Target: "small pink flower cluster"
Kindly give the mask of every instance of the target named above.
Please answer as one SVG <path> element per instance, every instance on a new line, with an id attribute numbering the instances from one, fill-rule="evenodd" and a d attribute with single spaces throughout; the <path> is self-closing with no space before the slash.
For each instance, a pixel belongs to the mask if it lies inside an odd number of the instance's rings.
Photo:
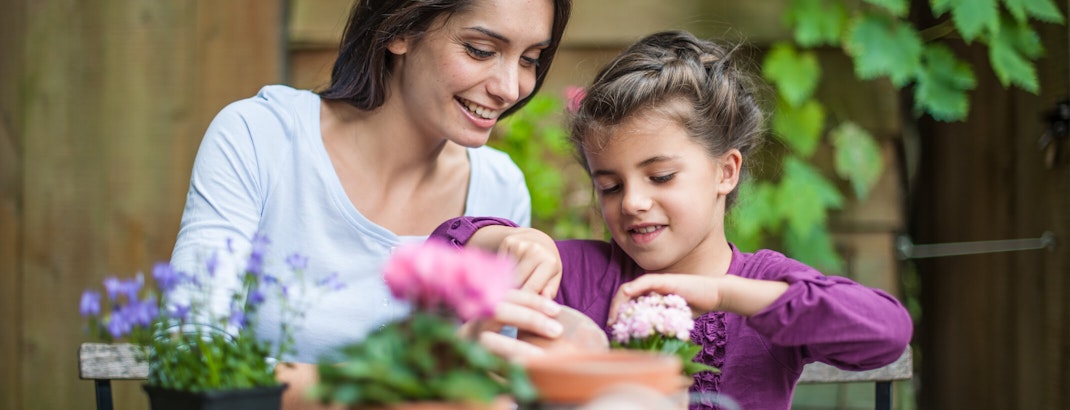
<path id="1" fill-rule="evenodd" d="M 429 241 L 424 243 L 403 246 L 396 250 L 384 267 L 384 279 L 395 297 L 413 302 L 417 308 L 431 310 L 444 307 L 454 310 L 460 319 L 467 321 L 476 318 L 489 316 L 493 313 L 494 307 L 504 299 L 509 289 L 514 287 L 512 274 L 514 266 L 511 260 L 477 249 L 464 248 L 456 249 L 440 242 Z"/>
<path id="2" fill-rule="evenodd" d="M 668 295 L 650 294 L 627 302 L 622 306 L 612 327 L 612 333 L 614 340 L 620 343 L 625 343 L 631 339 L 644 339 L 657 333 L 672 338 L 688 341 L 694 325 L 690 309 L 683 297 L 673 294 Z"/>

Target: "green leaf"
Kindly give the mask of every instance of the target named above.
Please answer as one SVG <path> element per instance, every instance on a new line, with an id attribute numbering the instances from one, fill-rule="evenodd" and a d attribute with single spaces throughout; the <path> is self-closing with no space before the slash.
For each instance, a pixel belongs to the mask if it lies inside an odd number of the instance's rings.
<path id="1" fill-rule="evenodd" d="M 804 47 L 810 47 L 822 45 L 831 45 L 839 43 L 848 15 L 844 6 L 841 1 L 830 2 L 822 0 L 791 0 L 784 15 L 787 25 L 794 28 L 793 32 L 796 43 Z"/>
<path id="2" fill-rule="evenodd" d="M 764 227 L 770 231 L 775 231 L 781 220 L 781 214 L 775 204 L 777 199 L 776 195 L 777 189 L 772 183 L 765 181 L 757 181 L 752 183 L 746 183 L 741 186 L 737 201 L 729 214 L 728 228 L 730 229 L 729 238 L 734 244 L 742 250 L 749 251 L 757 250 L 762 242 L 762 231 Z"/>
<path id="3" fill-rule="evenodd" d="M 1019 22 L 1006 18 L 1003 21 L 1003 27 L 999 34 L 1006 37 L 1016 49 L 1029 59 L 1036 59 L 1044 55 L 1044 50 L 1043 45 L 1039 36 L 1033 28 L 1026 22 Z"/>
<path id="4" fill-rule="evenodd" d="M 989 44 L 989 56 L 992 67 L 1003 86 L 1014 85 L 1035 94 L 1039 88 L 1037 74 L 1035 68 L 1030 60 L 1026 58 L 1018 48 L 1020 34 L 1016 35 L 1015 30 L 1002 30 L 991 37 Z M 1033 52 L 1032 48 L 1025 51 Z"/>
<path id="5" fill-rule="evenodd" d="M 908 10 L 908 2 L 905 0 L 864 0 L 867 2 L 881 7 L 887 10 L 893 15 L 897 17 L 906 17 Z"/>
<path id="6" fill-rule="evenodd" d="M 1064 17 L 1058 7 L 1050 0 L 1002 0 L 1005 6 L 1018 22 L 1026 23 L 1029 16 L 1045 22 L 1061 24 L 1064 23 Z"/>
<path id="7" fill-rule="evenodd" d="M 791 156 L 785 159 L 784 173 L 779 186 L 777 203 L 786 219 L 789 229 L 803 235 L 807 235 L 812 230 L 823 226 L 827 222 L 828 209 L 839 209 L 843 203 L 843 198 L 836 187 L 815 168 L 798 157 Z"/>
<path id="8" fill-rule="evenodd" d="M 868 196 L 870 189 L 875 185 L 883 170 L 883 162 L 880 147 L 870 133 L 853 122 L 848 121 L 843 123 L 831 132 L 832 141 L 835 148 L 835 170 L 840 177 L 849 180 L 857 198 L 864 199 Z"/>
<path id="9" fill-rule="evenodd" d="M 854 60 L 856 76 L 863 79 L 872 79 L 886 74 L 895 86 L 901 87 L 909 83 L 915 74 L 920 62 L 922 47 L 922 40 L 918 32 L 912 27 L 904 23 L 896 23 L 883 16 L 867 15 L 855 21 L 849 31 L 845 45 L 845 49 Z"/>
<path id="10" fill-rule="evenodd" d="M 844 262 L 835 249 L 832 238 L 824 224 L 806 232 L 791 230 L 785 231 L 784 240 L 786 252 L 791 257 L 828 274 L 834 274 L 843 272 Z"/>
<path id="11" fill-rule="evenodd" d="M 790 43 L 784 42 L 776 43 L 765 58 L 762 65 L 762 75 L 775 85 L 779 93 L 791 106 L 796 107 L 812 96 L 821 75 L 821 70 L 815 53 L 811 51 L 798 52 Z"/>
<path id="12" fill-rule="evenodd" d="M 971 42 L 980 35 L 985 28 L 994 33 L 999 31 L 999 8 L 996 0 L 943 0 L 934 2 L 934 12 L 937 8 L 936 4 L 940 3 L 941 14 L 949 8 L 953 22 L 962 37 L 967 43 Z"/>
<path id="13" fill-rule="evenodd" d="M 917 77 L 917 86 L 915 90 L 915 106 L 929 113 L 933 118 L 943 121 L 955 121 L 964 119 L 967 115 L 969 110 L 969 97 L 967 92 L 973 89 L 976 83 L 973 72 L 968 64 L 958 59 L 949 48 L 941 44 L 931 44 L 926 47 L 922 59 L 923 63 Z"/>
<path id="14" fill-rule="evenodd" d="M 815 151 L 824 128 L 826 116 L 824 106 L 812 99 L 797 107 L 793 107 L 782 99 L 778 99 L 777 110 L 772 119 L 772 126 L 774 134 L 792 148 L 795 152 L 804 157 L 810 157 Z"/>

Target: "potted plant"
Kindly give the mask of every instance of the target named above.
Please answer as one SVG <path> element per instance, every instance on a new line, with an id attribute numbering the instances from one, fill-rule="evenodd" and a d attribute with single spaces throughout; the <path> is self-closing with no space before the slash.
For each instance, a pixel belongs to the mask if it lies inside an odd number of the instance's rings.
<path id="1" fill-rule="evenodd" d="M 104 293 L 91 289 L 83 293 L 80 305 L 81 314 L 88 318 L 90 333 L 106 342 L 125 341 L 144 347 L 141 360 L 147 360 L 149 369 L 148 380 L 144 387 L 153 410 L 184 409 L 250 409 L 279 408 L 282 390 L 286 388 L 274 378 L 274 359 L 293 351 L 294 321 L 303 315 L 303 306 L 295 303 L 283 303 L 280 339 L 277 343 L 258 337 L 253 331 L 266 298 L 286 292 L 289 287 L 303 287 L 306 299 L 316 292 L 338 290 L 341 286 L 335 274 L 313 279 L 306 274 L 307 258 L 295 253 L 286 259 L 286 269 L 269 274 L 264 257 L 269 238 L 255 234 L 249 255 L 239 264 L 232 252 L 213 252 L 207 257 L 203 272 L 183 272 L 176 270 L 168 263 L 157 263 L 153 269 L 154 286 L 148 286 L 141 272 L 131 279 L 108 277 L 103 281 Z M 234 289 L 217 289 L 216 276 L 236 273 L 217 272 L 219 266 L 239 265 Z M 210 309 L 213 292 L 226 292 L 229 301 L 228 312 L 221 314 Z"/>
<path id="2" fill-rule="evenodd" d="M 511 261 L 477 249 L 456 249 L 438 242 L 428 242 L 400 247 L 384 267 L 384 279 L 395 297 L 409 301 L 414 309 L 410 316 L 388 324 L 359 343 L 345 347 L 342 363 L 326 362 L 319 365 L 319 383 L 312 391 L 323 402 L 338 403 L 357 408 L 414 408 L 509 409 L 513 400 L 524 402 L 533 398 L 534 392 L 522 368 L 489 352 L 476 342 L 458 334 L 458 326 L 463 322 L 489 316 L 513 285 L 513 265 Z"/>
<path id="3" fill-rule="evenodd" d="M 649 351 L 679 357 L 683 365 L 683 373 L 689 377 L 701 371 L 709 371 L 720 372 L 715 367 L 692 361 L 701 350 L 701 346 L 690 341 L 690 334 L 694 326 L 692 312 L 685 299 L 675 294 L 663 295 L 652 293 L 629 301 L 622 305 L 611 328 L 612 337 L 611 346 L 615 348 Z"/>

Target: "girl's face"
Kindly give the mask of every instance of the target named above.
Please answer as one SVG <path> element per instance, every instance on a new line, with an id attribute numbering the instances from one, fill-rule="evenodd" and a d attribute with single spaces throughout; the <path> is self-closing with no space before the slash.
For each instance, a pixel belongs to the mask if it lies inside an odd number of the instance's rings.
<path id="1" fill-rule="evenodd" d="M 644 269 L 651 272 L 680 273 L 702 273 L 720 248 L 727 246 L 723 230 L 725 197 L 737 184 L 741 158 L 738 150 L 733 150 L 715 159 L 675 121 L 660 115 L 636 115 L 614 128 L 604 148 L 585 154 L 605 222 L 617 244 Z"/>
<path id="2" fill-rule="evenodd" d="M 475 0 L 468 11 L 438 18 L 423 37 L 398 39 L 388 45 L 388 50 L 396 55 L 386 105 L 395 109 L 420 133 L 434 139 L 447 139 L 463 146 L 472 147 L 484 145 L 500 114 L 531 93 L 535 85 L 536 65 L 541 52 L 550 44 L 554 5 L 551 0 Z"/>

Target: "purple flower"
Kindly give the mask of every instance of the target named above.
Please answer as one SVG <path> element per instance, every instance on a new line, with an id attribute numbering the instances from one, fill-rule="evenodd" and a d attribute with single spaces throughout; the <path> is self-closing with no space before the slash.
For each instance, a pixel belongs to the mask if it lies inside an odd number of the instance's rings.
<path id="1" fill-rule="evenodd" d="M 176 304 L 169 307 L 169 311 L 171 317 L 176 318 L 182 320 L 186 320 L 191 310 L 191 306 L 189 305 Z"/>
<path id="2" fill-rule="evenodd" d="M 132 326 L 126 319 L 124 315 L 115 312 L 110 318 L 106 326 L 107 330 L 112 337 L 118 339 L 130 332 L 132 330 Z"/>
<path id="3" fill-rule="evenodd" d="M 155 298 L 150 297 L 143 301 L 134 300 L 119 309 L 113 317 L 121 316 L 124 322 L 130 325 L 147 326 L 154 320 L 158 313 L 158 308 L 156 304 Z"/>
<path id="4" fill-rule="evenodd" d="M 180 272 L 176 272 L 170 264 L 162 262 L 159 262 L 154 265 L 153 272 L 153 276 L 160 290 L 166 293 L 170 291 L 182 281 L 182 275 Z"/>
<path id="5" fill-rule="evenodd" d="M 86 290 L 82 295 L 80 303 L 80 312 L 82 316 L 96 316 L 100 314 L 101 307 L 100 303 L 101 299 L 101 294 L 98 292 Z"/>
<path id="6" fill-rule="evenodd" d="M 116 277 L 111 276 L 104 279 L 103 284 L 108 295 L 109 300 L 116 300 L 121 290 L 122 286 L 122 282 Z"/>
<path id="7" fill-rule="evenodd" d="M 229 324 L 236 327 L 244 327 L 246 323 L 245 315 L 243 310 L 239 308 L 235 308 L 231 310 L 231 313 L 228 320 Z"/>
<path id="8" fill-rule="evenodd" d="M 286 258 L 286 263 L 294 270 L 302 270 L 307 268 L 308 258 L 298 253 L 293 253 Z"/>
<path id="9" fill-rule="evenodd" d="M 324 277 L 317 280 L 316 285 L 327 289 L 331 291 L 337 291 L 345 288 L 346 284 L 340 280 L 338 272 L 332 272 L 332 273 Z"/>
<path id="10" fill-rule="evenodd" d="M 213 251 L 209 257 L 206 262 L 206 266 L 209 276 L 214 278 L 218 267 L 219 262 L 218 253 L 217 251 Z M 227 241 L 228 245 L 228 249 L 230 246 L 230 241 L 229 237 Z"/>
<path id="11" fill-rule="evenodd" d="M 266 298 L 263 292 L 259 289 L 255 289 L 250 292 L 249 297 L 248 303 L 254 306 L 260 305 L 264 302 Z"/>
<path id="12" fill-rule="evenodd" d="M 246 271 L 258 276 L 263 275 L 263 264 L 267 245 L 270 244 L 270 240 L 264 235 L 258 233 L 253 236 L 251 244 L 251 250 L 247 260 Z"/>

